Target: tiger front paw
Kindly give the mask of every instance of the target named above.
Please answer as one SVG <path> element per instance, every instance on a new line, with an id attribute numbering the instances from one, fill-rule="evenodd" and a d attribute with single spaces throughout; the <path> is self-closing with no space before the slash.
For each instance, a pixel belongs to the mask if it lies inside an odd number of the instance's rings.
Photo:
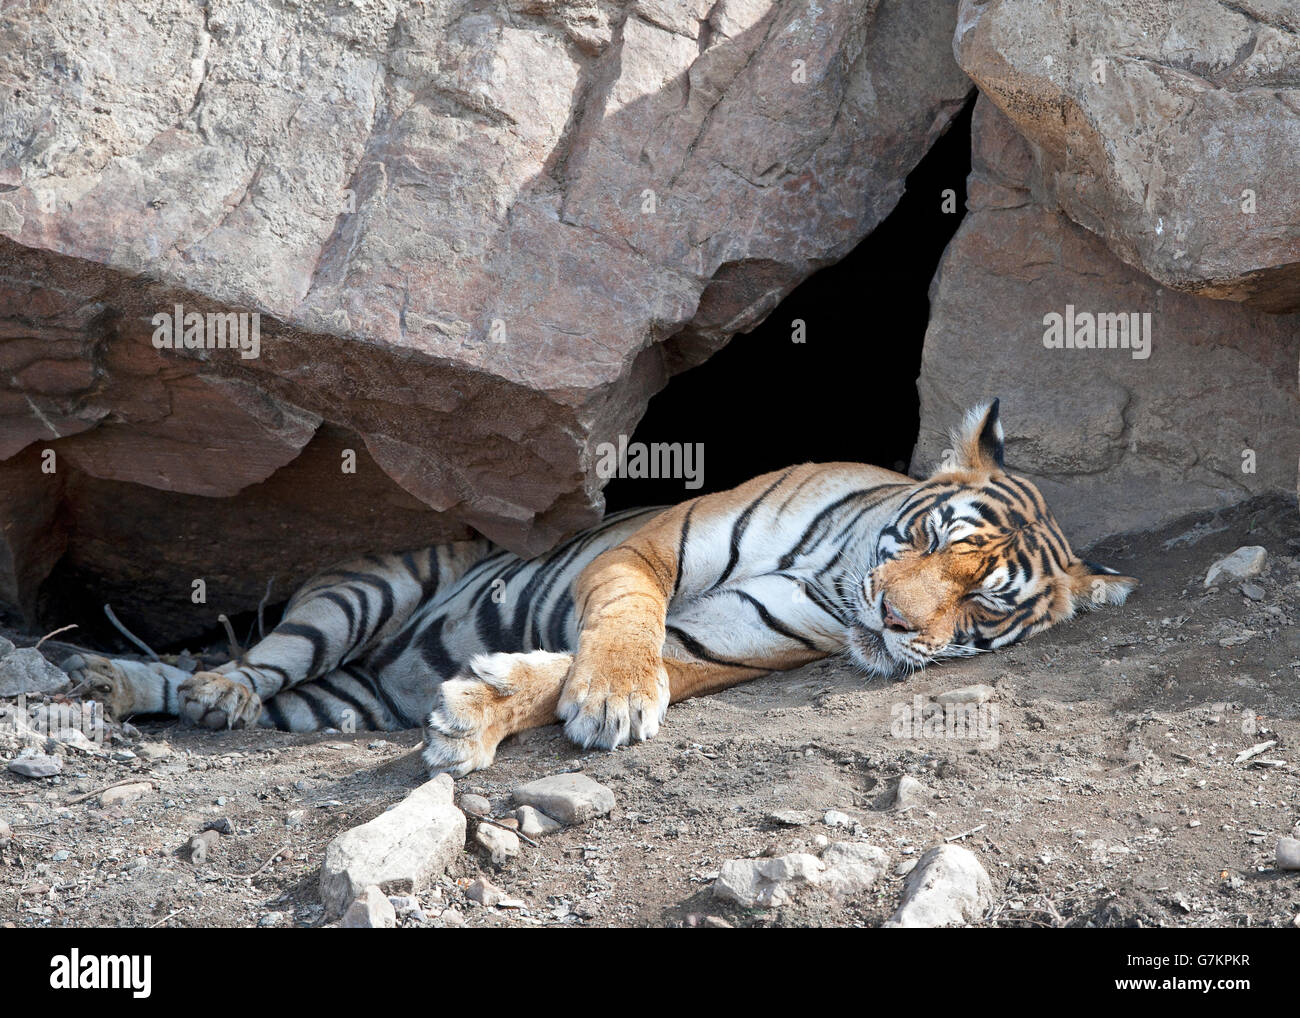
<path id="1" fill-rule="evenodd" d="M 598 747 L 609 750 L 631 742 L 648 740 L 656 735 L 666 715 L 670 698 L 669 677 L 657 653 L 652 659 L 640 662 L 630 661 L 623 655 L 585 656 L 576 662 L 563 690 L 557 712 L 570 739 L 584 748 Z"/>
<path id="2" fill-rule="evenodd" d="M 477 659 L 461 675 L 443 682 L 438 688 L 426 728 L 423 758 L 432 776 L 444 772 L 459 777 L 492 764 L 501 737 L 493 723 L 493 709 L 513 691 L 493 675 L 482 675 L 484 659 Z"/>
<path id="3" fill-rule="evenodd" d="M 199 726 L 214 729 L 229 729 L 252 726 L 261 715 L 262 702 L 250 688 L 222 674 L 214 672 L 198 672 L 183 682 L 178 689 L 180 716 Z"/>
<path id="4" fill-rule="evenodd" d="M 135 708 L 134 688 L 125 671 L 112 659 L 88 653 L 75 653 L 62 662 L 62 670 L 69 676 L 74 690 L 91 696 L 102 704 L 109 715 L 116 720 L 122 720 L 131 715 Z"/>

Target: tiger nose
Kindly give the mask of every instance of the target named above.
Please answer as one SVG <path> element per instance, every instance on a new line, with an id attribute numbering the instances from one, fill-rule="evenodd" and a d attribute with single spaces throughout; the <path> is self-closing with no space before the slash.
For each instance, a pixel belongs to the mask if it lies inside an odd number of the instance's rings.
<path id="1" fill-rule="evenodd" d="M 882 621 L 885 628 L 895 632 L 905 633 L 912 632 L 913 628 L 903 616 L 886 600 L 882 598 Z"/>

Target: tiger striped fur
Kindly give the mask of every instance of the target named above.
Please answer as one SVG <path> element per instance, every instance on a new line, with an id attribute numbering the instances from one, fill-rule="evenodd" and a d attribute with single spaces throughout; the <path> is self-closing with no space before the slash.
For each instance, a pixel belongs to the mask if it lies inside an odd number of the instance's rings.
<path id="1" fill-rule="evenodd" d="M 655 736 L 670 703 L 846 651 L 868 674 L 902 676 L 933 661 L 997 648 L 1036 633 L 1090 605 L 1122 602 L 1138 581 L 1085 563 L 1073 553 L 1036 488 L 1003 468 L 1003 433 L 995 401 L 972 412 L 954 438 L 953 460 L 923 483 L 878 467 L 845 463 L 796 466 L 677 506 L 617 513 L 543 557 L 528 561 L 479 541 L 363 559 L 316 577 L 293 596 L 278 627 L 238 660 L 194 676 L 166 665 L 80 655 L 65 665 L 103 697 L 113 714 L 172 713 L 213 728 L 258 724 L 295 731 L 426 726 L 425 760 L 431 770 L 461 774 L 489 765 L 502 738 L 559 720 L 577 744 L 610 748 Z"/>

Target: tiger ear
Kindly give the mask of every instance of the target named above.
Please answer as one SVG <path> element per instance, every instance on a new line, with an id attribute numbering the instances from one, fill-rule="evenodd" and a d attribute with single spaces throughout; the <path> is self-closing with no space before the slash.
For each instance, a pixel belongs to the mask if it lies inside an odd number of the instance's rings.
<path id="1" fill-rule="evenodd" d="M 955 467 L 990 473 L 1002 470 L 1004 463 L 1004 432 L 999 417 L 1000 400 L 996 398 L 989 403 L 977 406 L 968 412 L 961 427 L 952 433 L 955 455 Z"/>
<path id="2" fill-rule="evenodd" d="M 1120 574 L 1115 570 L 1083 560 L 1077 560 L 1070 565 L 1072 601 L 1076 608 L 1083 609 L 1097 608 L 1107 604 L 1119 605 L 1124 603 L 1131 592 L 1139 586 L 1138 579 Z"/>

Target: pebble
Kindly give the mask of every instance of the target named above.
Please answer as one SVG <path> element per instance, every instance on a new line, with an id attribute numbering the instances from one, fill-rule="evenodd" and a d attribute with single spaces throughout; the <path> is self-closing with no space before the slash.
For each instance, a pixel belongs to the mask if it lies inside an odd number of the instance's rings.
<path id="1" fill-rule="evenodd" d="M 129 750 L 121 749 L 113 752 L 110 757 L 112 761 L 122 763 L 130 762 L 137 759 L 137 754 Z"/>
<path id="2" fill-rule="evenodd" d="M 855 822 L 852 817 L 838 810 L 827 810 L 823 817 L 823 821 L 824 825 L 834 828 L 842 827 L 847 828 L 852 827 Z"/>
<path id="3" fill-rule="evenodd" d="M 813 822 L 813 816 L 806 812 L 795 810 L 782 810 L 773 812 L 768 815 L 768 820 L 781 826 L 793 827 L 806 826 Z"/>
<path id="4" fill-rule="evenodd" d="M 302 809 L 291 810 L 286 816 L 285 821 L 286 826 L 291 827 L 299 827 L 303 825 L 306 815 L 306 810 Z"/>
<path id="5" fill-rule="evenodd" d="M 899 907 L 885 924 L 885 928 L 925 928 L 961 925 L 979 918 L 993 903 L 992 882 L 973 852 L 959 846 L 944 844 L 931 849 L 922 856 L 907 877 Z"/>
<path id="6" fill-rule="evenodd" d="M 366 886 L 377 885 L 392 893 L 420 894 L 464 851 L 466 832 L 465 816 L 453 803 L 453 779 L 444 774 L 418 787 L 395 806 L 375 818 L 335 838 L 326 849 L 321 868 L 321 899 L 330 915 L 339 915 Z"/>
<path id="7" fill-rule="evenodd" d="M 378 886 L 370 885 L 363 889 L 360 895 L 353 901 L 345 912 L 339 924 L 341 928 L 396 928 L 396 916 L 394 908 L 388 898 Z"/>
<path id="8" fill-rule="evenodd" d="M 769 908 L 789 903 L 800 890 L 820 882 L 825 867 L 821 860 L 807 853 L 792 853 L 778 858 L 736 859 L 724 862 L 712 887 L 712 893 L 716 896 L 748 908 L 758 907 Z"/>
<path id="9" fill-rule="evenodd" d="M 289 924 L 290 917 L 288 913 L 279 911 L 275 911 L 267 913 L 260 918 L 258 922 L 259 927 L 270 928 L 282 927 Z"/>
<path id="10" fill-rule="evenodd" d="M 519 854 L 521 843 L 517 835 L 511 831 L 503 830 L 490 824 L 479 823 L 474 834 L 474 841 L 487 851 L 493 865 L 501 866 Z"/>
<path id="11" fill-rule="evenodd" d="M 1264 588 L 1258 584 L 1247 582 L 1240 585 L 1240 592 L 1247 598 L 1254 601 L 1262 601 L 1266 595 Z"/>
<path id="12" fill-rule="evenodd" d="M 169 757 L 172 753 L 171 749 L 166 743 L 152 742 L 142 742 L 137 745 L 135 752 L 139 757 L 148 762 L 155 762 Z"/>
<path id="13" fill-rule="evenodd" d="M 535 838 L 547 835 L 562 829 L 563 825 L 541 811 L 532 806 L 525 805 L 518 808 L 514 815 L 519 824 L 519 830 L 526 836 Z"/>
<path id="14" fill-rule="evenodd" d="M 1243 580 L 1256 576 L 1263 570 L 1267 560 L 1267 550 L 1261 546 L 1243 546 L 1213 563 L 1208 570 L 1204 583 L 1204 587 L 1210 587 L 1224 581 Z"/>
<path id="15" fill-rule="evenodd" d="M 61 774 L 63 767 L 62 757 L 48 755 L 30 750 L 26 750 L 8 764 L 8 770 L 21 776 L 32 778 L 44 778 Z"/>
<path id="16" fill-rule="evenodd" d="M 69 860 L 71 853 L 67 850 L 60 850 L 53 853 L 51 860 L 54 862 L 63 862 Z"/>
<path id="17" fill-rule="evenodd" d="M 506 896 L 502 890 L 483 877 L 470 884 L 466 891 L 466 897 L 486 907 L 493 907 L 499 904 Z"/>
<path id="18" fill-rule="evenodd" d="M 614 808 L 615 798 L 612 791 L 584 774 L 569 773 L 544 777 L 515 788 L 512 795 L 516 804 L 533 806 L 565 825 L 578 824 L 594 817 L 607 814 Z"/>
<path id="19" fill-rule="evenodd" d="M 932 798 L 933 792 L 919 780 L 904 774 L 899 780 L 895 793 L 893 805 L 897 808 L 904 808 L 920 806 Z"/>
<path id="20" fill-rule="evenodd" d="M 872 887 L 887 872 L 890 862 L 889 854 L 879 847 L 859 842 L 835 842 L 828 846 L 822 854 L 821 860 L 825 867 L 820 883 L 834 896 L 842 900 L 849 899 Z"/>
<path id="21" fill-rule="evenodd" d="M 934 702 L 942 705 L 955 704 L 983 704 L 993 699 L 996 693 L 993 687 L 985 684 L 978 684 L 941 693 L 933 697 Z"/>
<path id="22" fill-rule="evenodd" d="M 440 914 L 439 919 L 448 926 L 455 927 L 463 927 L 465 924 L 464 916 L 456 908 L 447 908 Z"/>
<path id="23" fill-rule="evenodd" d="M 1300 870 L 1300 839 L 1288 837 L 1283 837 L 1278 839 L 1276 847 L 1276 865 L 1279 870 L 1296 871 Z"/>
<path id="24" fill-rule="evenodd" d="M 10 844 L 12 840 L 13 834 L 11 827 L 7 822 L 0 820 L 0 850 L 7 848 Z"/>
<path id="25" fill-rule="evenodd" d="M 221 817 L 208 822 L 203 826 L 202 831 L 214 831 L 221 835 L 229 836 L 234 834 L 234 829 L 231 820 L 227 817 Z"/>
<path id="26" fill-rule="evenodd" d="M 129 784 L 120 785 L 104 790 L 99 797 L 100 807 L 105 808 L 117 804 L 127 804 L 135 801 L 152 791 L 153 785 L 147 782 L 137 782 Z"/>
<path id="27" fill-rule="evenodd" d="M 22 695 L 47 695 L 62 692 L 69 687 L 70 681 L 66 673 L 51 663 L 36 648 L 11 649 L 0 658 L 0 698 L 10 698 Z"/>
<path id="28" fill-rule="evenodd" d="M 389 901 L 398 917 L 414 914 L 421 911 L 418 899 L 413 896 L 397 896 L 389 895 Z"/>
<path id="29" fill-rule="evenodd" d="M 468 793 L 461 796 L 459 803 L 461 809 L 465 814 L 478 817 L 491 815 L 491 808 L 489 800 L 479 794 Z"/>

